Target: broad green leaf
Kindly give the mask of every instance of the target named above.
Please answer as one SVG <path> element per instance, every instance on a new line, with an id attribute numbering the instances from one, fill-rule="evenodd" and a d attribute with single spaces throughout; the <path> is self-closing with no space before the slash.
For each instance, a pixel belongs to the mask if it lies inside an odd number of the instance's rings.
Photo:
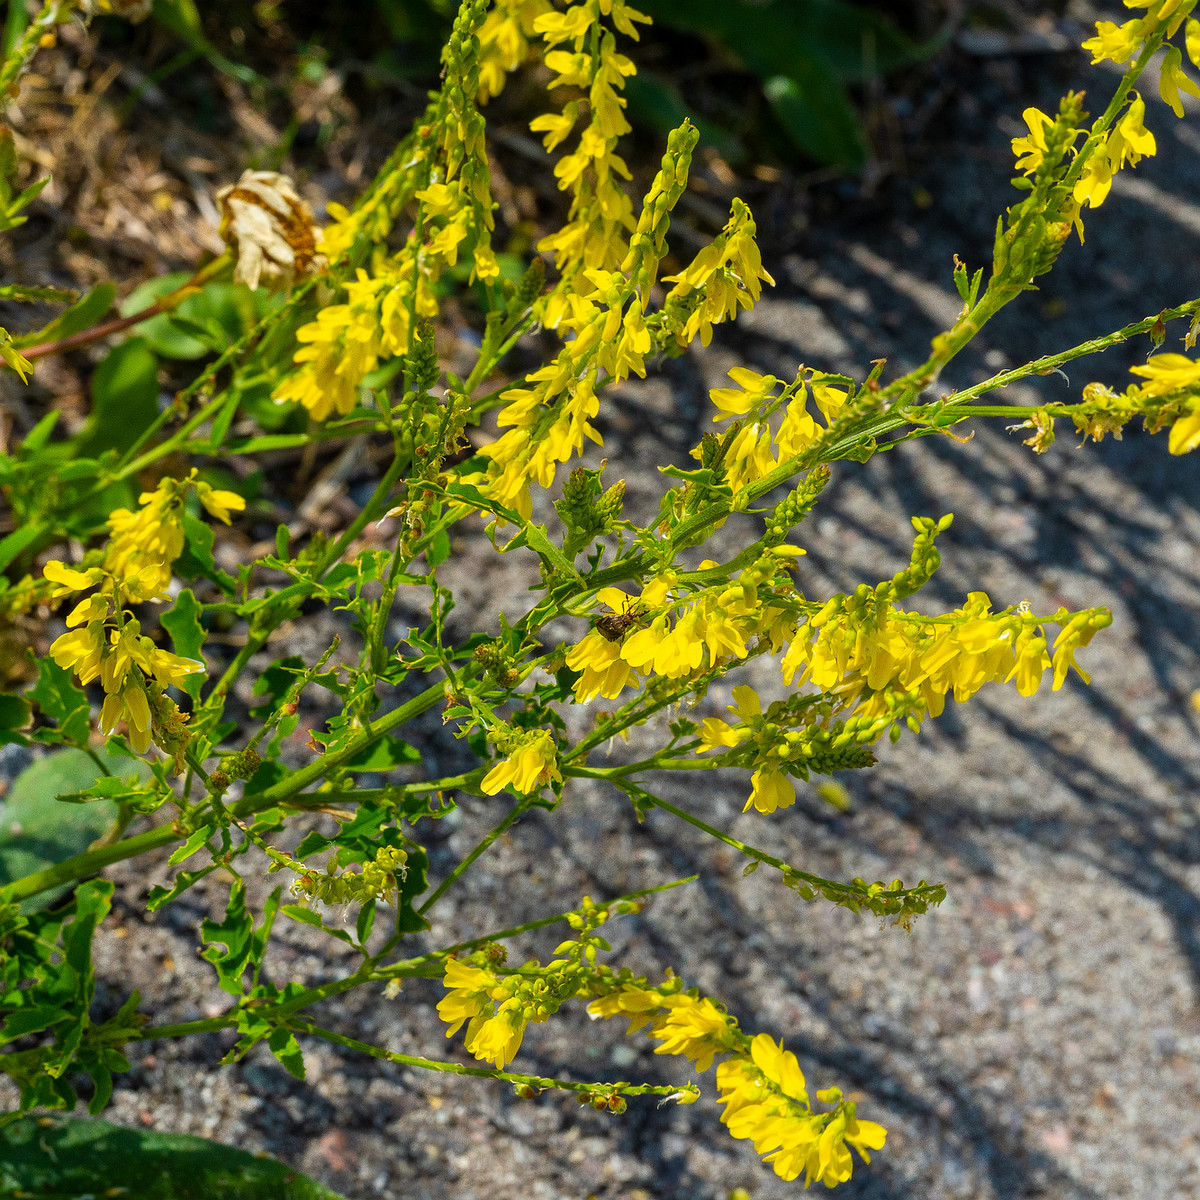
<path id="1" fill-rule="evenodd" d="M 825 65 L 814 59 L 797 59 L 794 76 L 773 75 L 765 81 L 763 91 L 776 116 L 794 142 L 819 161 L 858 170 L 866 160 L 866 148 L 857 117 L 842 86 Z"/>
<path id="2" fill-rule="evenodd" d="M 340 1200 L 344 1198 L 279 1162 L 198 1137 L 123 1128 L 103 1121 L 41 1116 L 22 1119 L 0 1132 L 0 1182 L 13 1193 L 56 1200 L 86 1196 L 123 1196 L 131 1200 Z"/>
<path id="3" fill-rule="evenodd" d="M 43 756 L 18 776 L 0 807 L 0 884 L 10 882 L 86 851 L 90 844 L 110 827 L 116 815 L 116 805 L 109 799 L 81 805 L 58 803 L 59 794 L 79 794 L 104 775 L 99 765 L 84 751 L 77 749 L 59 749 Z M 148 766 L 101 752 L 98 756 L 114 776 L 147 780 L 152 775 Z M 53 896 L 45 892 L 37 898 L 39 904 L 48 903 Z"/>
<path id="4" fill-rule="evenodd" d="M 123 451 L 129 448 L 140 434 L 158 415 L 159 388 L 157 378 L 157 360 L 145 339 L 136 337 L 115 347 L 93 373 L 91 384 L 93 403 L 92 415 L 78 445 L 81 454 L 94 456 L 111 449 Z"/>
<path id="5" fill-rule="evenodd" d="M 139 334 L 155 352 L 166 358 L 186 360 L 199 358 L 210 352 L 211 346 L 183 328 L 173 314 L 161 313 L 140 323 L 137 327 Z M 178 272 L 151 279 L 133 291 L 120 306 L 121 315 L 128 317 L 140 312 L 189 281 L 190 272 Z"/>

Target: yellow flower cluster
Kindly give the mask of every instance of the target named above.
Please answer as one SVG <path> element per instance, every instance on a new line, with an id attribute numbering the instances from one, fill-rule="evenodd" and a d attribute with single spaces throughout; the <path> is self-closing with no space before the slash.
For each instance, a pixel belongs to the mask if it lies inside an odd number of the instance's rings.
<path id="1" fill-rule="evenodd" d="M 1129 386 L 1123 393 L 1116 393 L 1104 384 L 1093 382 L 1085 386 L 1080 403 L 1046 405 L 1036 411 L 1017 428 L 1030 428 L 1035 431 L 1025 442 L 1037 452 L 1042 453 L 1054 442 L 1054 421 L 1060 417 L 1068 417 L 1082 436 L 1100 442 L 1108 433 L 1119 439 L 1125 426 L 1135 417 L 1141 416 L 1151 434 L 1169 427 L 1168 448 L 1172 455 L 1182 455 L 1200 448 L 1200 363 L 1178 353 L 1163 353 L 1151 357 L 1145 364 L 1131 368 L 1131 373 L 1143 377 L 1147 382 Z"/>
<path id="2" fill-rule="evenodd" d="M 1188 17 L 1195 5 L 1195 0 L 1124 0 L 1126 8 L 1147 10 L 1145 15 L 1120 24 L 1105 20 L 1097 22 L 1095 36 L 1083 43 L 1083 48 L 1091 53 L 1093 64 L 1107 61 L 1122 64 L 1141 54 L 1152 39 L 1173 37 L 1186 19 L 1186 48 L 1193 63 L 1200 67 L 1200 22 Z M 1180 90 L 1200 98 L 1200 87 L 1183 70 L 1181 53 L 1177 46 L 1167 44 L 1160 69 L 1160 96 L 1180 119 L 1185 114 L 1179 96 Z"/>
<path id="3" fill-rule="evenodd" d="M 751 308 L 760 298 L 762 281 L 774 285 L 774 279 L 764 270 L 755 237 L 756 228 L 748 208 L 739 198 L 732 202 L 730 219 L 714 241 L 698 253 L 691 264 L 677 275 L 664 278 L 676 284 L 665 300 L 664 310 L 668 320 L 683 316 L 680 340 L 687 345 L 698 335 L 704 346 L 710 344 L 713 324 L 735 318 L 740 310 Z"/>
<path id="4" fill-rule="evenodd" d="M 472 246 L 472 278 L 493 280 L 500 272 L 489 243 L 493 219 L 483 120 L 475 104 L 480 87 L 480 42 L 476 34 L 488 8 L 487 0 L 474 0 L 461 11 L 445 55 L 447 78 L 431 111 L 413 139 L 402 144 L 405 153 L 387 178 L 398 181 L 373 195 L 353 214 L 330 206 L 337 221 L 323 232 L 319 249 L 331 263 L 347 253 L 362 230 L 412 201 L 418 205 L 413 229 L 397 252 L 376 262 L 371 273 L 359 267 L 355 280 L 344 283 L 346 302 L 328 305 L 296 333 L 302 345 L 293 358 L 298 367 L 273 391 L 276 402 L 299 402 L 318 420 L 353 411 L 364 379 L 382 360 L 409 352 L 418 322 L 435 317 L 439 310 L 434 288 L 443 271 L 456 263 L 463 244 Z"/>
<path id="5" fill-rule="evenodd" d="M 794 622 L 784 607 L 774 602 L 776 586 L 794 593 L 787 571 L 799 549 L 783 545 L 770 548 L 754 563 L 720 586 L 684 592 L 681 599 L 673 598 L 680 582 L 677 572 L 665 572 L 652 579 L 635 599 L 617 588 L 602 588 L 595 597 L 617 616 L 637 614 L 648 621 L 644 628 L 614 637 L 604 618 L 567 653 L 566 665 L 580 675 L 575 686 L 575 699 L 582 703 L 599 696 L 614 698 L 627 686 L 639 686 L 642 674 L 677 679 L 691 677 L 746 658 L 751 644 L 763 639 L 778 650 Z M 706 560 L 700 570 L 718 565 Z"/>
<path id="6" fill-rule="evenodd" d="M 547 11 L 533 22 L 545 45 L 544 64 L 554 75 L 548 88 L 577 87 L 587 95 L 586 107 L 579 101 L 571 101 L 560 111 L 535 118 L 530 129 L 542 133 L 547 150 L 552 150 L 569 137 L 586 112 L 587 123 L 582 126 L 576 148 L 559 160 L 554 169 L 559 187 L 573 196 L 564 227 L 540 241 L 538 250 L 554 254 L 556 267 L 568 280 L 582 267 L 612 271 L 618 268 L 627 254 L 626 232 L 634 228 L 631 202 L 620 181 L 632 177 L 627 165 L 616 152 L 617 140 L 632 129 L 624 115 L 626 100 L 620 95 L 625 79 L 636 72 L 631 60 L 617 51 L 615 35 L 602 18 L 606 18 L 621 34 L 638 39 L 636 25 L 650 19 L 621 0 L 588 0 L 560 12 Z"/>
<path id="7" fill-rule="evenodd" d="M 1143 157 L 1153 156 L 1157 149 L 1155 138 L 1144 126 L 1145 104 L 1142 97 L 1134 93 L 1124 112 L 1105 133 L 1100 143 L 1089 146 L 1088 156 L 1071 192 L 1072 203 L 1063 214 L 1066 225 L 1074 223 L 1082 239 L 1082 225 L 1078 215 L 1081 206 L 1098 208 L 1108 196 L 1114 175 L 1125 166 L 1136 166 Z M 1017 168 L 1026 176 L 1034 175 L 1046 164 L 1052 141 L 1060 148 L 1065 145 L 1075 154 L 1074 143 L 1084 130 L 1061 128 L 1058 139 L 1053 139 L 1056 121 L 1036 108 L 1026 108 L 1023 115 L 1029 131 L 1027 135 L 1011 140 Z"/>
<path id="8" fill-rule="evenodd" d="M 502 92 L 506 82 L 506 76 L 524 63 L 527 57 L 537 18 L 551 11 L 550 0 L 496 0 L 478 32 L 479 46 L 479 103 L 483 103 Z"/>
<path id="9" fill-rule="evenodd" d="M 822 373 L 801 371 L 795 382 L 776 395 L 782 381 L 739 367 L 728 372 L 738 386 L 713 389 L 709 393 L 718 411 L 713 420 L 716 424 L 736 417 L 743 422 L 727 446 L 720 464 L 727 483 L 735 492 L 766 477 L 784 463 L 799 456 L 818 443 L 842 411 L 849 396 L 848 389 Z M 811 386 L 812 399 L 825 424 L 819 425 L 809 409 L 808 391 Z M 704 444 L 690 451 L 693 458 L 704 462 Z"/>
<path id="10" fill-rule="evenodd" d="M 644 1029 L 659 1042 L 654 1053 L 682 1056 L 692 1061 L 700 1073 L 709 1070 L 718 1054 L 730 1056 L 717 1067 L 716 1079 L 720 1101 L 726 1106 L 722 1118 L 733 1137 L 750 1140 L 782 1179 L 790 1181 L 805 1173 L 805 1187 L 818 1180 L 830 1188 L 852 1177 L 852 1159 L 846 1147 L 850 1144 L 869 1163 L 869 1150 L 882 1148 L 887 1132 L 877 1123 L 857 1120 L 855 1103 L 844 1100 L 836 1087 L 817 1093 L 818 1100 L 836 1105 L 832 1112 L 813 1112 L 797 1058 L 764 1033 L 750 1038 L 738 1030 L 736 1022 L 710 999 L 679 991 L 679 980 L 670 980 L 662 989 L 616 980 L 611 976 L 600 985 L 607 991 L 588 1005 L 592 1018 L 629 1017 L 628 1034 Z"/>
<path id="11" fill-rule="evenodd" d="M 504 743 L 503 756 L 481 781 L 481 790 L 488 795 L 493 795 L 510 786 L 520 795 L 527 795 L 549 784 L 551 780 L 562 781 L 556 763 L 556 748 L 552 735 L 543 729 L 522 734 L 505 726 L 492 732 L 493 740 Z"/>
<path id="12" fill-rule="evenodd" d="M 887 605 L 877 605 L 873 619 L 864 610 L 865 597 L 834 597 L 801 627 L 780 665 L 785 683 L 797 678 L 836 695 L 842 706 L 868 718 L 886 714 L 890 693 L 898 692 L 919 700 L 922 709 L 936 716 L 942 711 L 947 692 L 962 703 L 987 682 L 1014 682 L 1023 697 L 1036 693 L 1045 669 L 1052 669 L 1054 691 L 1061 687 L 1071 666 L 1087 682 L 1089 677 L 1074 661 L 1074 654 L 1112 621 L 1109 612 L 1098 608 L 1071 614 L 1062 609 L 1051 618 L 1037 617 L 1024 605 L 993 614 L 987 594 L 974 592 L 962 607 L 935 619 Z M 1048 619 L 1062 627 L 1049 654 L 1043 629 Z"/>
<path id="13" fill-rule="evenodd" d="M 1125 166 L 1136 166 L 1141 159 L 1156 154 L 1156 138 L 1144 127 L 1145 101 L 1134 91 L 1121 115 L 1106 130 L 1095 133 L 1085 142 L 1085 159 L 1071 190 L 1072 204 L 1060 214 L 1066 227 L 1073 223 L 1082 238 L 1083 232 L 1079 212 L 1083 206 L 1098 208 L 1108 196 L 1114 175 Z M 1186 47 L 1192 62 L 1200 67 L 1200 22 L 1188 17 L 1196 0 L 1125 0 L 1126 7 L 1146 9 L 1145 15 L 1119 25 L 1111 21 L 1098 21 L 1095 36 L 1082 44 L 1092 55 L 1094 64 L 1107 60 L 1122 64 L 1174 35 L 1187 18 Z M 1057 126 L 1054 119 L 1032 106 L 1023 113 L 1029 133 L 1011 141 L 1017 168 L 1026 176 L 1034 175 L 1047 164 L 1049 155 L 1075 154 L 1075 143 L 1083 130 Z M 1164 102 L 1182 119 L 1181 90 L 1200 98 L 1200 86 L 1183 71 L 1181 49 L 1166 42 L 1160 69 L 1160 94 Z"/>
<path id="14" fill-rule="evenodd" d="M 554 953 L 567 955 L 543 966 L 533 959 L 516 971 L 501 971 L 493 964 L 504 959 L 504 951 L 497 947 L 498 955 L 481 952 L 474 957 L 484 965 L 473 965 L 448 958 L 442 981 L 449 992 L 438 1004 L 439 1015 L 449 1026 L 446 1037 L 454 1035 L 466 1022 L 465 1047 L 479 1060 L 489 1062 L 503 1070 L 518 1053 L 527 1025 L 544 1022 L 568 1001 L 587 989 L 595 975 L 597 949 L 608 949 L 608 944 L 592 932 L 609 918 L 609 909 L 598 908 L 585 896 L 582 911 L 570 915 L 570 923 L 579 936 L 560 943 Z"/>
<path id="15" fill-rule="evenodd" d="M 887 1131 L 875 1122 L 857 1120 L 855 1102 L 841 1100 L 841 1092 L 834 1087 L 817 1093 L 819 1101 L 838 1104 L 833 1113 L 813 1113 L 810 1108 L 803 1074 L 795 1056 L 764 1033 L 753 1037 L 749 1055 L 738 1056 L 719 1065 L 716 1081 L 725 1110 L 721 1119 L 735 1138 L 752 1140 L 756 1150 L 784 1181 L 792 1181 L 804 1172 L 806 1187 L 816 1180 L 831 1188 L 851 1178 L 853 1163 L 847 1146 L 853 1146 L 866 1163 L 870 1161 L 869 1151 L 883 1147 Z"/>
<path id="16" fill-rule="evenodd" d="M 289 890 L 304 903 L 318 902 L 332 906 L 362 904 L 371 899 L 394 905 L 398 894 L 397 876 L 402 879 L 406 874 L 407 852 L 401 848 L 385 846 L 379 848 L 373 859 L 366 862 L 357 870 L 349 869 L 339 874 L 335 855 L 331 856 L 323 874 L 310 870 L 301 870 Z"/>
<path id="17" fill-rule="evenodd" d="M 586 439 L 601 444 L 601 437 L 591 422 L 599 410 L 597 391 L 604 376 L 622 380 L 631 373 L 645 375 L 644 359 L 655 346 L 643 307 L 657 278 L 670 211 L 685 187 L 696 131 L 686 128 L 673 134 L 667 154 L 647 196 L 628 251 L 622 236 L 619 269 L 590 265 L 570 271 L 540 306 L 545 324 L 572 335 L 553 362 L 527 375 L 523 386 L 506 389 L 496 423 L 508 431 L 480 451 L 490 462 L 488 493 L 526 518 L 533 512 L 529 489 L 531 481 L 547 489 L 555 481 L 558 465 L 581 453 Z"/>
<path id="18" fill-rule="evenodd" d="M 106 695 L 99 724 L 103 733 L 111 734 L 122 719 L 127 723 L 131 745 L 141 754 L 155 741 L 178 761 L 182 751 L 180 714 L 163 690 L 180 684 L 188 675 L 204 670 L 204 663 L 162 650 L 141 633 L 141 626 L 126 606 L 165 599 L 173 563 L 184 550 L 183 507 L 187 492 L 194 490 L 208 513 L 228 524 L 230 512 L 244 509 L 244 500 L 234 493 L 212 488 L 193 472 L 184 480 L 163 478 L 154 491 L 140 494 L 138 510 L 116 509 L 107 520 L 110 536 L 97 563 L 78 570 L 55 560 L 47 563 L 42 574 L 52 585 L 51 602 L 91 592 L 79 601 L 65 619 L 70 631 L 53 642 L 49 654 L 60 667 L 74 671 L 83 685 L 99 678 Z"/>

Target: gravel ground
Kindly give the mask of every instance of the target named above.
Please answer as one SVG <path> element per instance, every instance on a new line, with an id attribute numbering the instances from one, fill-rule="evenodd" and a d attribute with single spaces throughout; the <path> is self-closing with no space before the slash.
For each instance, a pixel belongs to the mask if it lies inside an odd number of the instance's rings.
<path id="1" fill-rule="evenodd" d="M 1066 435 L 1040 459 L 995 425 L 965 444 L 930 439 L 839 469 L 803 539 L 802 586 L 812 595 L 886 577 L 906 561 L 911 514 L 957 513 L 928 602 L 951 607 L 980 587 L 1000 605 L 1028 599 L 1038 610 L 1108 604 L 1115 621 L 1080 658 L 1093 679 L 1029 701 L 994 687 L 883 752 L 876 768 L 845 779 L 854 803 L 838 814 L 806 789 L 795 808 L 768 818 L 741 813 L 747 783 L 732 774 L 664 781 L 662 794 L 793 864 L 829 876 L 945 880 L 950 899 L 906 934 L 822 905 L 804 906 L 764 870 L 743 879 L 739 858 L 657 813 L 639 826 L 620 797 L 600 786 L 576 788 L 557 814 L 532 813 L 437 912 L 438 943 L 505 925 L 700 870 L 704 882 L 668 893 L 613 926 L 613 962 L 656 973 L 668 965 L 728 1005 L 745 1027 L 783 1037 L 817 1087 L 836 1084 L 859 1096 L 861 1113 L 888 1126 L 888 1144 L 839 1194 L 873 1200 L 1154 1198 L 1200 1194 L 1200 817 L 1194 796 L 1200 761 L 1190 695 L 1200 684 L 1199 484 L 1193 459 L 1169 459 L 1164 440 L 1139 434 L 1080 451 Z M 684 1109 L 636 1102 L 623 1117 L 602 1116 L 554 1095 L 521 1102 L 505 1087 L 414 1073 L 314 1044 L 302 1086 L 266 1056 L 218 1070 L 227 1041 L 217 1036 L 142 1049 L 114 1096 L 111 1119 L 206 1135 L 276 1154 L 353 1198 L 724 1200 L 739 1186 L 757 1200 L 796 1194 L 719 1125 L 712 1100 Z M 711 348 L 618 397 L 607 413 L 606 451 L 637 507 L 658 494 L 654 463 L 683 460 L 706 419 L 705 390 L 738 362 L 790 375 L 798 362 L 857 373 L 874 357 L 909 366 L 959 306 L 950 281 L 951 253 L 983 263 L 1011 164 L 1007 141 L 1025 102 L 1050 108 L 1066 86 L 1105 89 L 1078 59 L 996 57 L 974 61 L 986 100 L 963 104 L 936 155 L 872 200 L 835 192 L 836 216 L 790 233 L 787 197 L 766 217 L 784 248 L 768 264 L 780 286 Z M 1011 307 L 944 380 L 952 385 L 1117 327 L 1194 295 L 1200 254 L 1200 134 L 1147 97 L 1161 153 L 1119 186 L 1044 290 Z M 137 900 L 164 865 L 120 868 L 117 912 L 96 943 L 108 1003 L 141 986 L 160 1022 L 217 1014 L 226 1000 L 195 953 L 196 923 L 223 898 L 200 887 L 147 923 Z M 529 1031 L 517 1069 L 670 1082 L 687 1078 L 686 1067 L 573 1011 Z M 399 1052 L 441 1053 L 435 986 L 416 981 L 396 1001 L 363 990 L 317 1018 Z M 512 558 L 463 568 L 461 627 L 493 625 L 498 606 L 518 611 L 528 565 Z M 1151 349 L 1143 341 L 1087 365 L 1006 393 L 1015 402 L 1073 394 L 1089 378 L 1123 386 L 1126 369 Z M 469 798 L 431 833 L 434 874 L 444 873 L 497 817 L 497 804 Z M 283 930 L 273 972 L 312 983 L 339 973 L 347 963 L 294 925 Z M 432 724 L 423 733 L 441 771 L 462 751 Z M 553 936 L 521 942 L 516 954 L 549 952 Z M 734 548 L 748 526 L 729 522 L 725 545 Z"/>

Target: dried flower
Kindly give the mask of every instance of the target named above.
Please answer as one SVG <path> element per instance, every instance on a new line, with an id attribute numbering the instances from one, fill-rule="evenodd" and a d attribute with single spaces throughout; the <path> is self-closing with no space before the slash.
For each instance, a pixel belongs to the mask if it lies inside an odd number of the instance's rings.
<path id="1" fill-rule="evenodd" d="M 324 258 L 316 253 L 316 231 L 312 212 L 296 191 L 291 178 L 276 172 L 247 170 L 236 185 L 225 186 L 216 193 L 216 200 L 221 212 L 220 234 L 237 252 L 235 279 L 254 289 L 263 281 L 271 288 L 285 288 L 323 266 Z"/>

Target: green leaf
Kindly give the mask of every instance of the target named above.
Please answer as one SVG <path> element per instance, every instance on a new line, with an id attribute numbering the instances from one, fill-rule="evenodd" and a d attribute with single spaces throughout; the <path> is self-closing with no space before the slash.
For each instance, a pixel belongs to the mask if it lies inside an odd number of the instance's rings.
<path id="1" fill-rule="evenodd" d="M 8 883 L 85 851 L 92 842 L 110 827 L 116 815 L 116 805 L 108 798 L 81 805 L 63 805 L 56 800 L 60 794 L 80 794 L 104 775 L 91 756 L 78 749 L 60 749 L 43 756 L 18 776 L 0 807 L 0 884 Z M 100 752 L 100 757 L 113 775 L 147 780 L 152 776 L 148 766 Z M 52 896 L 43 892 L 37 903 L 48 904 Z"/>
<path id="2" fill-rule="evenodd" d="M 356 922 L 356 935 L 360 946 L 365 946 L 373 929 L 377 905 L 375 898 L 370 898 L 361 907 Z"/>
<path id="3" fill-rule="evenodd" d="M 36 703 L 43 714 L 56 722 L 62 740 L 78 746 L 85 746 L 88 742 L 90 709 L 85 693 L 75 685 L 71 673 L 60 667 L 49 657 L 37 659 L 39 681 L 28 693 L 29 698 Z"/>
<path id="4" fill-rule="evenodd" d="M 30 432 L 24 439 L 21 446 L 22 452 L 26 455 L 41 450 L 46 444 L 60 417 L 61 413 L 56 408 L 41 418 Z"/>
<path id="5" fill-rule="evenodd" d="M 251 715 L 254 719 L 262 721 L 267 719 L 275 710 L 296 681 L 296 676 L 305 670 L 306 665 L 302 657 L 295 655 L 289 655 L 274 662 L 262 672 L 253 684 L 252 695 L 266 697 L 263 701 L 251 708 Z"/>
<path id="6" fill-rule="evenodd" d="M 375 743 L 344 763 L 345 768 L 353 772 L 387 772 L 399 766 L 421 763 L 421 753 L 410 744 L 399 739 L 387 737 Z"/>
<path id="7" fill-rule="evenodd" d="M 176 573 L 186 578 L 203 577 L 214 583 L 228 595 L 233 595 L 236 587 L 236 581 L 216 565 L 212 552 L 214 533 L 209 525 L 189 513 L 184 513 L 182 519 L 185 541 L 184 551 L 173 565 Z"/>
<path id="8" fill-rule="evenodd" d="M 55 341 L 89 329 L 99 322 L 111 309 L 115 293 L 115 284 L 105 282 L 94 288 L 42 329 L 31 332 L 14 339 L 14 344 L 19 348 Z"/>
<path id="9" fill-rule="evenodd" d="M 302 1082 L 305 1078 L 305 1070 L 303 1056 L 295 1036 L 290 1030 L 283 1028 L 275 1028 L 268 1038 L 268 1046 L 274 1056 L 294 1078 Z"/>
<path id="10" fill-rule="evenodd" d="M 0 744 L 14 743 L 23 745 L 28 744 L 28 739 L 20 731 L 26 728 L 31 718 L 31 703 L 23 697 L 0 692 Z"/>
<path id="11" fill-rule="evenodd" d="M 174 866 L 190 857 L 206 844 L 215 832 L 215 826 L 207 825 L 195 830 L 189 837 L 186 842 L 175 850 L 168 860 L 170 866 Z"/>
<path id="12" fill-rule="evenodd" d="M 451 550 L 450 536 L 444 528 L 436 531 L 433 535 L 425 549 L 425 556 L 429 569 L 434 570 L 449 558 Z"/>
<path id="13" fill-rule="evenodd" d="M 78 450 L 82 455 L 95 456 L 110 448 L 125 452 L 157 416 L 159 392 L 157 377 L 157 360 L 145 339 L 138 337 L 115 347 L 93 373 L 91 384 L 93 403 L 92 415 L 80 439 Z"/>
<path id="14" fill-rule="evenodd" d="M 199 358 L 210 352 L 211 346 L 182 328 L 174 313 L 161 313 L 140 323 L 137 327 L 139 334 L 155 352 L 167 358 L 186 360 Z M 128 317 L 140 312 L 188 282 L 191 277 L 190 272 L 178 272 L 151 279 L 134 290 L 122 303 L 119 310 L 122 316 Z M 181 305 L 175 311 L 180 312 L 185 305 Z"/>
<path id="15" fill-rule="evenodd" d="M 67 1197 L 121 1195 L 131 1200 L 344 1200 L 337 1194 L 277 1161 L 197 1137 L 151 1131 L 126 1129 L 102 1121 L 40 1116 L 25 1118 L 0 1131 L 0 1182 L 13 1193 L 59 1200 Z"/>
<path id="16" fill-rule="evenodd" d="M 253 920 L 245 905 L 245 887 L 238 879 L 231 890 L 224 918 L 220 923 L 205 919 L 201 924 L 201 938 L 207 944 L 201 954 L 217 971 L 219 987 L 235 996 L 243 995 L 242 974 L 249 962 L 252 946 Z M 218 949 L 223 944 L 226 950 Z"/>
<path id="17" fill-rule="evenodd" d="M 161 616 L 161 623 L 171 637 L 175 652 L 180 656 L 204 662 L 201 650 L 206 635 L 198 617 L 202 610 L 191 589 L 185 589 L 180 592 L 173 607 Z M 198 672 L 185 678 L 179 687 L 195 702 L 199 701 L 201 687 L 204 681 L 204 673 Z"/>
<path id="18" fill-rule="evenodd" d="M 0 571 L 5 568 L 39 538 L 46 530 L 39 522 L 31 522 L 20 527 L 0 540 Z"/>
<path id="19" fill-rule="evenodd" d="M 795 144 L 820 162 L 841 165 L 854 170 L 860 169 L 866 160 L 866 147 L 858 120 L 843 86 L 824 64 L 817 60 L 800 58 L 794 66 L 795 75 L 774 75 L 764 82 L 763 91 L 776 116 Z"/>

